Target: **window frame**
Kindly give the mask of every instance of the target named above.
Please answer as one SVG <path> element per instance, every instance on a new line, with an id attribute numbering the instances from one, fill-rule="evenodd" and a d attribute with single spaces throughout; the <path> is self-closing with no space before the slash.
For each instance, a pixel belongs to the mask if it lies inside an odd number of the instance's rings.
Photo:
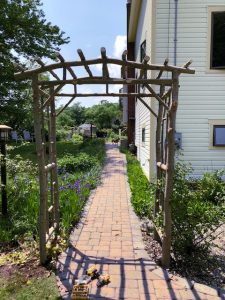
<path id="1" fill-rule="evenodd" d="M 214 127 L 216 126 L 220 126 L 225 127 L 225 119 L 213 119 L 208 121 L 209 123 L 209 149 L 212 150 L 225 150 L 225 145 L 214 145 Z"/>
<path id="2" fill-rule="evenodd" d="M 219 5 L 215 6 L 208 6 L 208 27 L 207 50 L 208 48 L 207 58 L 206 73 L 212 73 L 216 74 L 225 73 L 225 67 L 223 68 L 218 68 L 220 67 L 213 68 L 211 67 L 212 55 L 212 38 L 213 40 L 212 33 L 212 14 L 218 12 L 225 12 L 225 5 Z"/>
<path id="3" fill-rule="evenodd" d="M 225 61 L 223 66 L 213 66 L 213 56 L 214 40 L 213 42 L 214 38 L 214 22 L 215 14 L 217 14 L 224 13 L 225 15 L 225 10 L 221 11 L 212 11 L 211 14 L 210 19 L 211 17 L 211 32 L 210 49 L 210 69 L 215 70 L 225 70 Z"/>
<path id="4" fill-rule="evenodd" d="M 225 142 L 224 140 L 224 144 L 216 144 L 216 129 L 219 128 L 224 128 L 225 131 L 225 124 L 223 125 L 213 125 L 213 146 L 216 147 L 225 147 Z"/>
<path id="5" fill-rule="evenodd" d="M 146 128 L 147 127 L 143 126 L 141 128 L 141 139 L 142 147 L 145 147 L 146 139 Z"/>

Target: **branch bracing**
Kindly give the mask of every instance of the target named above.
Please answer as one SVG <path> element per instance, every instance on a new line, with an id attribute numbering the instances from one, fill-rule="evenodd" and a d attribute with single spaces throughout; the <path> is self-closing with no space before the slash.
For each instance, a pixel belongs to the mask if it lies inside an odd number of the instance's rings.
<path id="1" fill-rule="evenodd" d="M 88 61 L 86 61 L 85 57 L 81 49 L 78 49 L 77 52 L 80 57 L 81 61 L 82 63 L 83 61 L 83 65 L 85 69 L 91 78 L 92 77 L 93 77 L 92 73 L 88 65 L 89 65 Z"/>

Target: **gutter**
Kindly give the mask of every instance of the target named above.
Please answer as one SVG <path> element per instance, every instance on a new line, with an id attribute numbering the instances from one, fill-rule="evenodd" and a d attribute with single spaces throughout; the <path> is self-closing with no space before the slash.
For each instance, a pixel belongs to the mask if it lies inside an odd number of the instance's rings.
<path id="1" fill-rule="evenodd" d="M 135 41 L 137 29 L 139 16 L 140 12 L 141 4 L 142 4 L 142 0 L 129 0 L 126 2 L 130 3 L 131 7 L 130 10 L 130 14 L 128 28 L 128 42 L 133 42 Z"/>

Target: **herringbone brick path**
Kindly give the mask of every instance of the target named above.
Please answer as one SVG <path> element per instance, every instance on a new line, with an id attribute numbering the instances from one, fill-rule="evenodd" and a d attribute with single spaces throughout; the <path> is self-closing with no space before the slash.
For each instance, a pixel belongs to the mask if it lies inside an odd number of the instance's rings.
<path id="1" fill-rule="evenodd" d="M 85 270 L 92 265 L 95 264 L 101 273 L 109 273 L 111 277 L 111 281 L 109 285 L 101 288 L 96 288 L 96 279 L 90 285 L 90 299 L 133 299 L 137 300 L 144 299 L 148 300 L 179 299 L 185 300 L 190 299 L 215 300 L 219 299 L 217 292 L 218 291 L 202 285 L 198 285 L 183 279 L 172 276 L 166 271 L 156 266 L 154 262 L 149 259 L 143 244 L 139 221 L 132 209 L 130 201 L 130 195 L 127 181 L 125 156 L 119 152 L 117 146 L 113 145 L 107 145 L 107 160 L 102 177 L 102 182 L 91 196 L 86 208 L 86 213 L 77 229 L 75 229 L 70 238 L 71 246 L 59 257 L 58 264 L 58 284 L 61 295 L 65 299 L 70 299 L 70 295 L 74 280 L 81 275 L 85 274 Z"/>

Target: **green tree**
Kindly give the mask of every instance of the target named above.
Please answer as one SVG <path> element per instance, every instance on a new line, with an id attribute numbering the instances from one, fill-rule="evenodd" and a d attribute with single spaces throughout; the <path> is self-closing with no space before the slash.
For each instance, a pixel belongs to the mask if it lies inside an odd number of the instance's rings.
<path id="1" fill-rule="evenodd" d="M 95 105 L 91 107 L 86 109 L 86 114 L 85 112 L 87 122 L 91 122 L 95 124 L 99 129 L 106 128 L 111 128 L 115 125 L 118 125 L 119 121 L 121 117 L 121 112 L 118 103 L 112 103 L 105 101 L 107 102 L 102 102 L 101 104 Z"/>
<path id="2" fill-rule="evenodd" d="M 13 76 L 15 69 L 13 64 L 16 62 L 24 63 L 26 59 L 31 59 L 35 57 L 47 57 L 54 58 L 54 53 L 59 50 L 59 46 L 68 42 L 68 38 L 64 38 L 64 32 L 60 31 L 59 27 L 53 25 L 49 22 L 46 21 L 44 13 L 41 7 L 41 0 L 0 0 L 0 72 L 1 76 L 0 81 L 0 100 L 1 122 L 9 123 L 12 111 L 17 111 L 19 117 L 20 113 L 25 113 L 29 106 L 25 105 L 29 101 L 29 97 L 26 97 L 29 86 L 29 82 L 14 82 L 14 78 Z M 25 106 L 25 111 L 22 110 Z"/>
<path id="3" fill-rule="evenodd" d="M 0 124 L 7 124 L 16 130 L 23 130 L 21 129 L 33 130 L 32 105 L 32 92 L 30 88 L 27 83 L 19 83 L 15 82 L 9 90 L 7 95 L 1 100 L 0 105 Z"/>
<path id="4" fill-rule="evenodd" d="M 78 102 L 76 103 L 74 103 L 74 105 L 70 107 L 68 107 L 61 113 L 57 119 L 57 123 L 58 127 L 71 127 L 78 126 L 85 122 L 85 107 L 82 107 L 80 103 Z M 61 107 L 57 110 L 60 111 Z"/>

